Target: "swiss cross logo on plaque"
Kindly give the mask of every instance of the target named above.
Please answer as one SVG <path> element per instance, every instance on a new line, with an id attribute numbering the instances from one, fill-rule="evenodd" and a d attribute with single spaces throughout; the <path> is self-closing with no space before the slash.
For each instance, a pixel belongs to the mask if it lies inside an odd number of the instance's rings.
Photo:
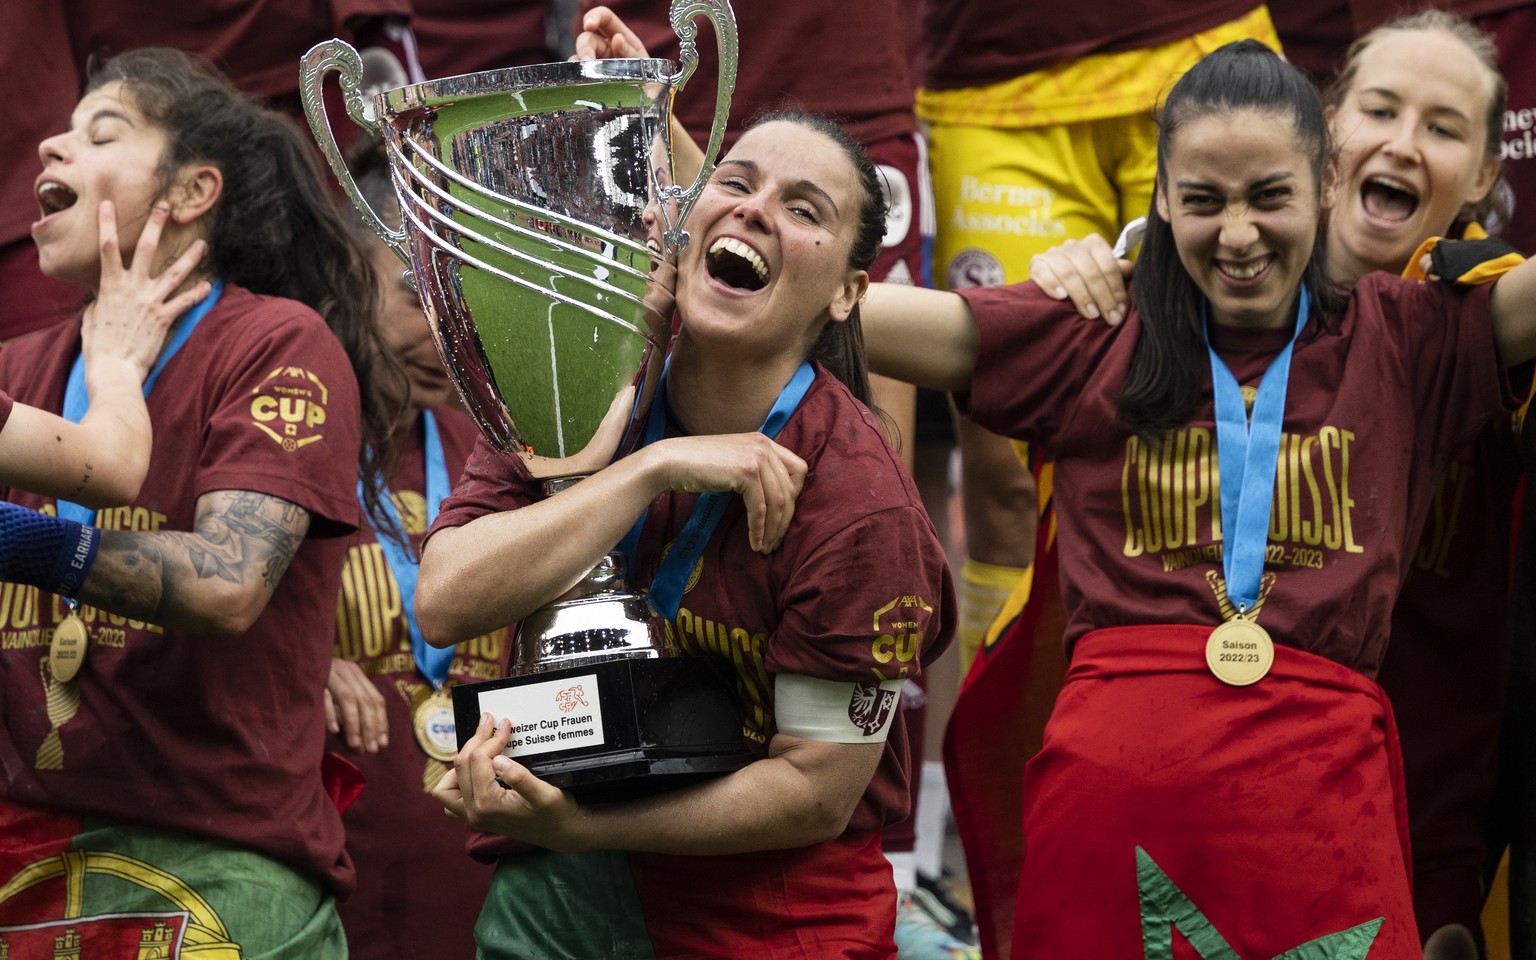
<path id="1" fill-rule="evenodd" d="M 601 745 L 605 743 L 600 686 L 596 673 L 541 682 L 520 684 L 478 693 L 480 711 L 490 713 L 497 722 L 504 717 L 510 721 L 511 736 L 504 754 L 510 757 L 530 756 L 560 750 Z"/>
<path id="2" fill-rule="evenodd" d="M 555 702 L 560 711 L 568 714 L 579 706 L 589 706 L 585 696 L 583 686 L 578 684 L 571 687 L 558 691 L 555 696 Z"/>
<path id="3" fill-rule="evenodd" d="M 300 367 L 285 366 L 274 369 L 254 390 L 249 410 L 253 425 L 289 452 L 293 451 L 323 439 L 328 391 L 323 382 L 314 374 Z"/>

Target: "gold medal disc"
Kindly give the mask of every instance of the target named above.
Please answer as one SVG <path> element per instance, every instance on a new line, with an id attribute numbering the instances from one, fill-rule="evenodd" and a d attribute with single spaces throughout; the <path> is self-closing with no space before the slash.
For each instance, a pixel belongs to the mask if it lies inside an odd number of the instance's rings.
<path id="1" fill-rule="evenodd" d="M 458 747 L 452 703 L 447 686 L 439 688 L 416 707 L 413 715 L 415 738 L 427 756 L 444 763 L 451 762 L 458 752 Z"/>
<path id="2" fill-rule="evenodd" d="M 1269 671 L 1274 661 L 1274 643 L 1266 631 L 1253 621 L 1240 616 L 1216 627 L 1209 636 L 1206 648 L 1206 658 L 1209 670 L 1222 682 L 1235 686 L 1246 686 L 1261 680 Z"/>
<path id="3" fill-rule="evenodd" d="M 55 682 L 67 683 L 73 680 L 78 673 L 86 654 L 88 643 L 88 631 L 82 620 L 72 611 L 54 630 L 49 653 L 50 669 Z"/>

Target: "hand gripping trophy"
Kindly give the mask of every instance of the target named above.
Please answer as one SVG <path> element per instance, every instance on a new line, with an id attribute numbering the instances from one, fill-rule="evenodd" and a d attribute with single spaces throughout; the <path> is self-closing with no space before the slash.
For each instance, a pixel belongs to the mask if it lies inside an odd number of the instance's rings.
<path id="1" fill-rule="evenodd" d="M 709 177 L 721 145 L 737 63 L 735 21 L 727 0 L 674 0 L 670 20 L 681 42 L 681 64 L 652 59 L 564 62 L 489 71 L 414 84 L 366 97 L 360 90 L 362 63 L 356 50 L 339 39 L 316 45 L 303 60 L 301 91 L 312 130 L 341 185 L 364 218 L 406 264 L 443 360 L 485 438 L 520 458 L 551 494 L 639 445 L 670 337 L 670 319 L 645 305 L 658 253 L 673 256 L 689 241 L 681 226 Z M 520 623 L 507 679 L 456 686 L 451 693 L 458 731 L 472 731 L 483 711 L 512 720 L 514 735 L 508 752 L 540 777 L 589 799 L 635 796 L 736 769 L 750 761 L 728 663 L 679 654 L 668 624 L 626 587 L 623 555 L 613 552 L 568 594 Z M 696 18 L 712 22 L 720 52 L 719 96 L 703 169 L 687 189 L 672 184 L 670 103 L 697 67 Z M 385 144 L 403 223 L 393 231 L 368 207 L 348 173 L 330 128 L 321 91 L 331 72 L 339 73 L 349 117 Z"/>

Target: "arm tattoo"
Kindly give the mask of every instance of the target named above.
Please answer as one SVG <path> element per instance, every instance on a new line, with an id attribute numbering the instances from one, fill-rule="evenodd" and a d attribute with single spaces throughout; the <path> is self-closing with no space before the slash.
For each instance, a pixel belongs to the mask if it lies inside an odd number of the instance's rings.
<path id="1" fill-rule="evenodd" d="M 198 511 L 196 538 L 187 539 L 186 550 L 189 562 L 200 578 L 217 577 L 232 583 L 242 583 L 256 562 L 260 563 L 263 581 L 269 590 L 275 588 L 302 542 L 307 526 L 307 512 L 296 505 L 274 497 L 242 491 L 222 491 L 212 496 L 222 504 L 222 509 Z"/>
<path id="2" fill-rule="evenodd" d="M 281 498 L 245 491 L 223 490 L 204 495 L 199 501 L 194 532 L 104 532 L 96 564 L 81 591 L 81 600 L 120 615 L 166 625 L 187 625 L 219 613 L 207 607 L 231 602 L 230 591 L 260 591 L 263 603 L 280 581 L 308 532 L 310 517 L 306 510 Z M 208 580 L 231 584 L 233 588 L 209 589 Z"/>

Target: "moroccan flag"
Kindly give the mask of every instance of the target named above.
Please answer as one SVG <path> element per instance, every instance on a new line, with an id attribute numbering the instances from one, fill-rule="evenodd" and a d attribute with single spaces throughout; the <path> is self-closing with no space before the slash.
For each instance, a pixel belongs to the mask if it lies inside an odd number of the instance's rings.
<path id="1" fill-rule="evenodd" d="M 1041 750 L 1029 764 L 1024 781 L 1024 856 L 1011 952 L 1015 958 L 1078 957 L 1166 960 L 1394 960 L 1420 955 L 1411 896 L 1406 813 L 1395 723 L 1387 697 L 1375 683 L 1337 662 L 1279 645 L 1270 673 L 1249 687 L 1231 687 L 1214 678 L 1204 661 L 1209 625 L 1116 628 L 1096 631 L 1080 639 Z"/>

